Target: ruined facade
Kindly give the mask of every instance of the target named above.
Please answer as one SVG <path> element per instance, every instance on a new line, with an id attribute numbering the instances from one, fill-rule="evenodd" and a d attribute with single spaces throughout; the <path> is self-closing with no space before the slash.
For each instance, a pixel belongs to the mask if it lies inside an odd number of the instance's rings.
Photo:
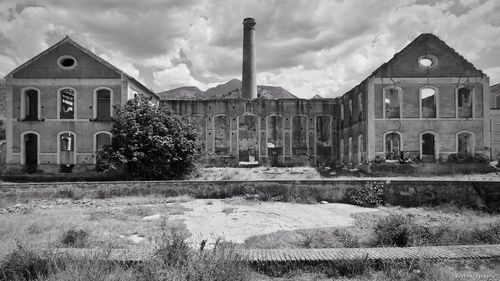
<path id="1" fill-rule="evenodd" d="M 359 164 L 382 158 L 389 161 L 397 161 L 402 158 L 428 162 L 446 161 L 451 154 L 466 158 L 476 154 L 497 158 L 500 154 L 500 86 L 493 86 L 490 93 L 489 78 L 433 34 L 422 34 L 350 91 L 336 98 L 316 98 L 310 99 L 257 97 L 255 50 L 255 20 L 244 19 L 242 86 L 237 95 L 227 94 L 222 98 L 184 99 L 180 98 L 161 100 L 176 113 L 191 118 L 197 126 L 199 142 L 203 150 L 217 165 L 296 165 Z M 48 172 L 69 171 L 83 171 L 91 168 L 94 163 L 93 155 L 97 148 L 111 142 L 112 106 L 122 104 L 139 93 L 157 100 L 158 96 L 143 85 L 70 39 L 66 38 L 10 73 L 5 78 L 6 130 L 5 158 L 8 167 Z"/>
<path id="2" fill-rule="evenodd" d="M 157 97 L 153 92 L 134 79 L 97 56 L 68 37 L 56 44 L 11 72 L 5 78 L 6 118 L 5 122 L 6 136 L 5 159 L 7 169 L 45 172 L 49 173 L 85 171 L 87 169 L 92 169 L 95 162 L 94 153 L 100 147 L 110 143 L 113 112 L 112 105 L 119 105 L 138 94 Z"/>
<path id="3" fill-rule="evenodd" d="M 389 160 L 396 160 L 401 158 L 418 159 L 424 162 L 446 161 L 452 153 L 464 157 L 480 154 L 488 158 L 492 152 L 490 141 L 490 93 L 489 78 L 433 34 L 422 34 L 391 59 L 376 70 L 364 81 L 337 100 L 335 111 L 339 117 L 338 130 L 339 163 L 359 163 L 379 157 Z"/>
<path id="4" fill-rule="evenodd" d="M 177 113 L 198 118 L 200 140 L 206 153 L 219 160 L 229 160 L 233 163 L 256 160 L 260 163 L 283 165 L 306 164 L 362 164 L 378 158 L 390 161 L 398 161 L 402 158 L 425 162 L 445 161 L 453 154 L 464 158 L 479 154 L 487 158 L 497 154 L 500 141 L 500 121 L 494 121 L 493 126 L 499 132 L 492 137 L 490 119 L 490 99 L 500 99 L 497 95 L 490 97 L 489 78 L 436 36 L 429 34 L 422 34 L 358 85 L 340 97 L 329 99 L 296 99 L 274 100 L 264 99 L 214 100 L 163 100 Z M 271 136 L 279 136 L 276 142 Z M 255 157 L 248 159 L 249 154 Z"/>

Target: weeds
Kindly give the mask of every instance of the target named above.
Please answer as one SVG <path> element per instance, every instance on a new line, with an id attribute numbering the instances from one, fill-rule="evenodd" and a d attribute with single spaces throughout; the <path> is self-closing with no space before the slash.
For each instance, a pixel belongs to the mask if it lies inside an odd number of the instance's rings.
<path id="1" fill-rule="evenodd" d="M 62 241 L 61 241 L 63 245 L 76 248 L 82 248 L 86 247 L 87 242 L 88 234 L 85 230 L 79 229 L 78 230 L 74 229 L 70 229 L 63 234 Z"/>
<path id="2" fill-rule="evenodd" d="M 53 266 L 47 258 L 47 253 L 40 253 L 33 249 L 18 244 L 16 249 L 5 257 L 0 264 L 0 281 L 29 281 L 38 279 L 49 274 Z"/>

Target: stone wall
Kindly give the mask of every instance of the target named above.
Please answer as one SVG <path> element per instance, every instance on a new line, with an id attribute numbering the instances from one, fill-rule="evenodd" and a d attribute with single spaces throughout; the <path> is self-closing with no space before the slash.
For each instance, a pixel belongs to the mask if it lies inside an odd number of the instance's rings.
<path id="1" fill-rule="evenodd" d="M 84 196 L 93 197 L 120 196 L 132 196 L 152 194 L 159 194 L 167 196 L 189 195 L 198 198 L 222 198 L 247 195 L 253 196 L 257 195 L 262 200 L 277 200 L 282 201 L 315 202 L 325 200 L 329 202 L 345 202 L 345 195 L 352 190 L 358 190 L 368 186 L 377 185 L 382 187 L 384 191 L 384 203 L 393 205 L 412 206 L 435 205 L 445 203 L 453 203 L 459 205 L 474 207 L 488 207 L 493 210 L 500 207 L 500 192 L 496 189 L 500 182 L 464 181 L 428 181 L 419 179 L 417 180 L 399 180 L 395 181 L 379 180 L 317 180 L 281 181 L 177 181 L 117 182 L 31 183 L 14 184 L 6 183 L 0 185 L 0 196 L 5 197 L 29 198 L 34 195 L 38 198 L 53 198 L 72 192 L 82 192 Z"/>
<path id="2" fill-rule="evenodd" d="M 312 100 L 292 99 L 271 100 L 267 99 L 244 100 L 240 99 L 222 99 L 218 100 L 168 100 L 162 101 L 176 113 L 194 118 L 198 127 L 199 136 L 198 140 L 207 154 L 213 158 L 218 158 L 213 162 L 220 163 L 228 163 L 220 158 L 238 159 L 239 162 L 252 162 L 256 161 L 260 164 L 283 165 L 299 165 L 316 164 L 316 162 L 329 163 L 334 160 L 335 130 L 336 118 L 333 113 L 333 106 L 336 99 L 316 99 Z"/>

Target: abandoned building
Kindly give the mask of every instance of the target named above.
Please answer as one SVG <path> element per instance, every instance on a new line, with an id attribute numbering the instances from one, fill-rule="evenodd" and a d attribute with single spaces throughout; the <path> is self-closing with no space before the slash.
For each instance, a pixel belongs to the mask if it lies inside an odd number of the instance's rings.
<path id="1" fill-rule="evenodd" d="M 204 152 L 220 165 L 270 164 L 275 165 L 359 164 L 382 158 L 390 161 L 405 158 L 428 162 L 444 161 L 452 154 L 463 156 L 478 154 L 488 157 L 498 157 L 500 153 L 500 87 L 496 85 L 490 89 L 489 78 L 436 36 L 429 34 L 422 34 L 355 87 L 340 97 L 301 99 L 290 95 L 286 98 L 258 97 L 256 78 L 257 72 L 255 48 L 255 20 L 248 18 L 243 21 L 243 63 L 241 88 L 224 98 L 186 99 L 178 98 L 160 100 L 175 112 L 193 119 L 198 126 L 198 139 Z M 138 94 L 146 95 L 158 100 L 159 96 L 133 78 L 100 58 L 68 37 L 61 41 L 9 73 L 5 78 L 6 118 L 6 164 L 13 169 L 39 170 L 49 173 L 64 171 L 80 172 L 92 168 L 95 160 L 93 156 L 97 148 L 110 143 L 113 111 L 111 106 L 123 104 Z"/>
<path id="2" fill-rule="evenodd" d="M 5 158 L 8 169 L 16 169 L 23 168 L 29 171 L 39 170 L 48 173 L 57 173 L 63 168 L 75 172 L 81 172 L 92 167 L 95 162 L 94 153 L 100 147 L 110 143 L 113 111 L 111 106 L 123 104 L 129 99 L 139 94 L 157 98 L 156 94 L 130 76 L 100 58 L 68 37 L 48 49 L 12 71 L 5 78 L 6 123 L 5 121 L 6 139 Z"/>

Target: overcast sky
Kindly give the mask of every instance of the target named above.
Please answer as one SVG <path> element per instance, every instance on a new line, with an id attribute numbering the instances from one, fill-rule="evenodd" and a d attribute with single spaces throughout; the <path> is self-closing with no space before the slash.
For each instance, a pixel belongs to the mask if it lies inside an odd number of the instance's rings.
<path id="1" fill-rule="evenodd" d="M 470 61 L 489 75 L 491 84 L 500 83 L 500 0 L 309 0 L 284 0 L 226 1 L 204 0 L 0 0 L 0 76 L 4 76 L 11 70 L 68 35 L 127 73 L 134 76 L 156 91 L 161 91 L 188 85 L 198 86 L 202 90 L 234 78 L 241 79 L 242 21 L 244 17 L 255 17 L 256 23 L 258 84 L 281 86 L 300 97 L 307 98 L 317 94 L 327 97 L 337 96 L 356 85 L 380 65 L 420 34 L 430 32 L 436 34 Z"/>

